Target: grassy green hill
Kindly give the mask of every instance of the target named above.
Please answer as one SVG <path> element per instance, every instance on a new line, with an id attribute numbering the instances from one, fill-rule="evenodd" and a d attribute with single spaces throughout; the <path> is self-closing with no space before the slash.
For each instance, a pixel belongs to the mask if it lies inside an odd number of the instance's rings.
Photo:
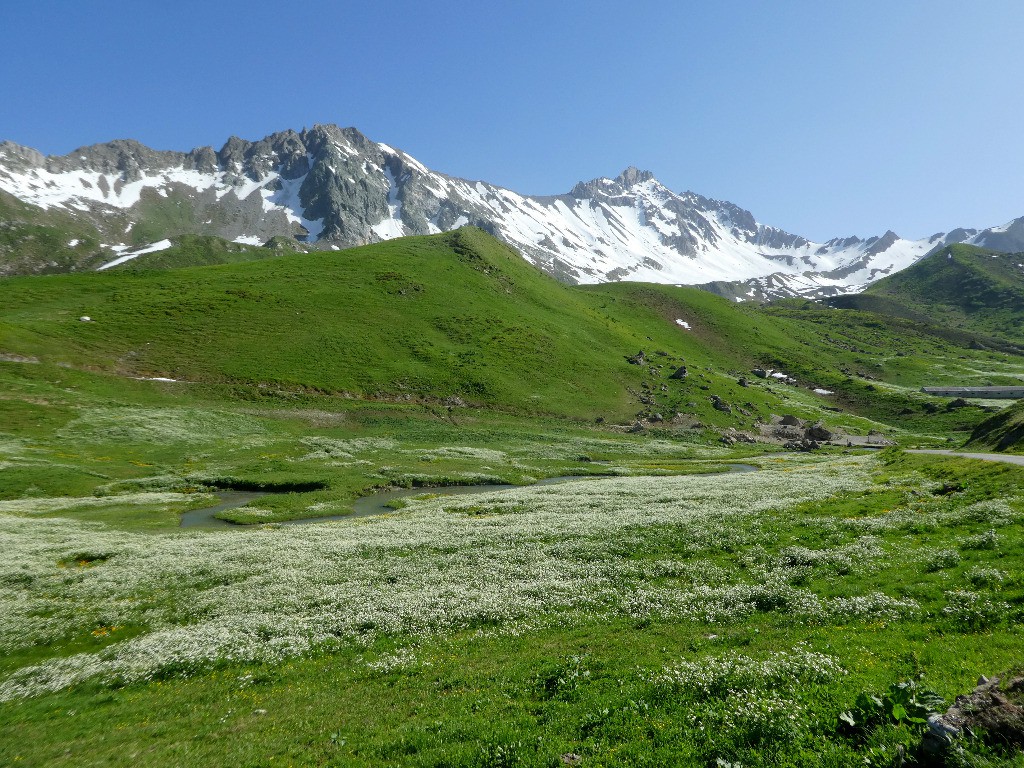
<path id="1" fill-rule="evenodd" d="M 984 421 L 974 430 L 966 447 L 976 450 L 989 451 L 1003 451 L 1013 453 L 1024 453 L 1024 401 L 1018 401 L 1016 404 Z"/>
<path id="2" fill-rule="evenodd" d="M 520 413 L 623 420 L 642 414 L 687 412 L 718 426 L 747 427 L 783 408 L 814 418 L 826 406 L 891 423 L 919 421 L 937 429 L 973 429 L 979 413 L 934 414 L 916 390 L 926 384 L 1012 376 L 1016 360 L 969 348 L 964 339 L 947 338 L 901 319 L 789 306 L 760 309 L 736 304 L 694 289 L 626 283 L 580 288 L 567 287 L 535 270 L 512 250 L 479 230 L 468 228 L 443 235 L 409 238 L 341 252 L 319 252 L 217 266 L 155 270 L 148 267 L 253 256 L 249 249 L 226 252 L 224 242 L 188 237 L 177 249 L 121 272 L 8 279 L 0 284 L 2 352 L 123 376 L 171 378 L 206 384 L 248 388 L 262 397 L 301 392 L 392 401 L 462 402 Z M 757 365 L 780 369 L 799 379 L 800 388 L 754 379 L 749 371 Z M 731 414 L 712 408 L 712 394 L 735 406 Z M 670 378 L 681 364 L 689 368 L 686 380 Z M 809 392 L 815 386 L 835 393 L 826 400 Z M 646 360 L 642 366 L 627 361 L 642 349 Z"/>
<path id="3" fill-rule="evenodd" d="M 871 285 L 861 295 L 836 297 L 827 301 L 831 306 L 860 309 L 927 322 L 932 324 L 1024 344 L 1024 255 L 999 253 L 968 245 L 950 245 L 921 260 L 912 266 Z"/>

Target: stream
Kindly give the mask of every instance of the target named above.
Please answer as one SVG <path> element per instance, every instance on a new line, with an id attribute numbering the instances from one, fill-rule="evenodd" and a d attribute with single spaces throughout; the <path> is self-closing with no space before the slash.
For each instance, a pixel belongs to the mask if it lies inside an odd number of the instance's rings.
<path id="1" fill-rule="evenodd" d="M 273 523 L 277 525 L 301 525 L 381 515 L 397 511 L 390 505 L 397 500 L 428 494 L 441 495 L 458 495 L 475 494 L 584 480 L 596 480 L 613 478 L 619 475 L 570 475 L 542 479 L 530 486 L 507 484 L 461 485 L 434 487 L 421 487 L 382 491 L 355 499 L 352 503 L 353 511 L 343 514 L 295 519 Z M 217 513 L 242 506 L 268 495 L 273 492 L 241 491 L 219 491 L 215 494 L 221 502 L 213 506 L 189 511 L 182 514 L 180 526 L 184 528 L 217 528 L 244 529 L 251 526 L 232 523 L 215 517 Z M 759 471 L 758 467 L 747 464 L 726 464 L 730 473 Z M 717 473 L 695 473 L 689 476 L 704 476 Z"/>

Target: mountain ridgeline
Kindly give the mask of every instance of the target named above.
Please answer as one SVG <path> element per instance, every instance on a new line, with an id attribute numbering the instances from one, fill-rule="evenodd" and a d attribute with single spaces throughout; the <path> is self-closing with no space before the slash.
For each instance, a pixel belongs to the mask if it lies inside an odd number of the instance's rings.
<path id="1" fill-rule="evenodd" d="M 872 311 L 880 314 L 913 319 L 939 326 L 970 331 L 1024 346 L 1024 253 L 1010 254 L 959 244 L 944 247 L 908 268 L 871 285 L 862 294 L 834 297 L 826 301 L 832 307 Z"/>
<path id="2" fill-rule="evenodd" d="M 911 241 L 890 232 L 872 238 L 842 237 L 819 243 L 758 222 L 750 212 L 731 203 L 667 189 L 649 172 L 628 168 L 617 177 L 581 182 L 565 194 L 542 196 L 520 194 L 486 182 L 464 180 L 431 170 L 405 152 L 370 140 L 355 129 L 322 124 L 307 130 L 278 132 L 256 142 L 231 137 L 220 150 L 205 147 L 186 152 L 155 151 L 128 139 L 82 148 L 63 156 L 49 156 L 10 142 L 0 143 L 0 275 L 91 269 L 185 235 L 211 236 L 254 247 L 278 238 L 278 251 L 342 249 L 407 235 L 435 234 L 472 224 L 513 246 L 531 263 L 566 283 L 595 283 L 625 280 L 698 285 L 731 298 L 746 300 L 794 296 L 817 297 L 848 293 L 907 267 L 932 250 L 960 241 L 1004 251 L 1024 250 L 1024 218 L 986 231 L 958 229 Z"/>

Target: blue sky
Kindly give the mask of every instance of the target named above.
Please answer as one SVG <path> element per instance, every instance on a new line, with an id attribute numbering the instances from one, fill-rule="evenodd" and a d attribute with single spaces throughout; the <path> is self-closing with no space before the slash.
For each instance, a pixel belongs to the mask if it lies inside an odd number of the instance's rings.
<path id="1" fill-rule="evenodd" d="M 57 155 L 94 142 L 130 137 L 162 150 L 221 144 L 232 134 L 254 139 L 278 130 L 327 123 L 356 126 L 371 138 L 403 149 L 437 171 L 494 182 L 526 194 L 567 192 L 576 181 L 615 175 L 629 164 L 652 170 L 665 185 L 731 201 L 751 210 L 758 220 L 818 240 L 841 235 L 878 235 L 888 228 L 914 238 L 959 226 L 992 226 L 1024 214 L 1024 53 L 1024 4 L 1018 0 L 887 0 L 787 0 L 645 1 L 571 0 L 333 2 L 89 0 L 9 0 L 4 4 L 0 136 Z"/>

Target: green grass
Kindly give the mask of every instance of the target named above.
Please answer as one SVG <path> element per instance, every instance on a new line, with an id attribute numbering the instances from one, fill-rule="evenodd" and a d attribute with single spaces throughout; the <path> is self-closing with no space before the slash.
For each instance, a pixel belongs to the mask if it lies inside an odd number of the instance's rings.
<path id="1" fill-rule="evenodd" d="M 977 675 L 1019 669 L 1024 582 L 1021 486 L 1024 470 L 969 461 L 889 452 L 875 461 L 868 486 L 811 502 L 778 506 L 771 514 L 736 518 L 728 546 L 694 544 L 685 531 L 654 525 L 631 543 L 607 539 L 601 557 L 650 574 L 642 588 L 684 593 L 698 583 L 694 574 L 741 583 L 764 569 L 786 576 L 787 588 L 830 600 L 882 592 L 920 607 L 901 617 L 807 619 L 782 603 L 765 602 L 742 619 L 701 621 L 673 616 L 670 610 L 593 617 L 584 612 L 503 629 L 500 623 L 424 636 L 387 634 L 272 664 L 221 663 L 184 677 L 172 671 L 147 682 L 107 685 L 92 680 L 67 690 L 0 704 L 0 756 L 10 764 L 207 765 L 214 762 L 244 766 L 297 765 L 558 766 L 561 754 L 578 753 L 588 765 L 708 765 L 719 759 L 746 765 L 895 765 L 898 751 L 913 761 L 920 733 L 911 726 L 885 722 L 857 738 L 843 734 L 839 717 L 862 692 L 881 694 L 893 683 L 914 679 L 949 700 L 973 687 Z M 57 653 L 92 652 L 138 635 L 144 627 L 101 626 L 69 640 Z M 760 661 L 778 663 L 780 649 L 795 659 L 806 653 L 822 654 L 847 672 L 814 672 L 822 662 L 794 666 L 795 681 L 770 675 Z M 702 690 L 703 672 L 737 656 L 754 660 L 743 682 Z M 968 754 L 987 755 L 991 765 L 1020 765 L 1022 756 L 968 743 Z M 1005 608 L 971 612 L 950 596 L 956 589 Z M 1011 497 L 1011 518 L 985 517 L 978 504 Z M 978 548 L 970 542 L 995 524 L 1000 542 L 994 549 Z M 931 552 L 956 550 L 956 564 L 932 569 Z M 936 493 L 953 477 L 963 489 Z M 838 552 L 863 552 L 845 565 Z M 29 663 L 31 653 L 8 659 Z M 104 568 L 102 561 L 77 568 Z"/>
<path id="2" fill-rule="evenodd" d="M 905 326 L 889 327 L 875 315 L 739 307 L 698 290 L 630 284 L 571 289 L 537 272 L 510 249 L 475 229 L 409 239 L 335 253 L 318 252 L 241 264 L 130 273 L 10 279 L 0 284 L 4 352 L 121 375 L 171 377 L 200 384 L 237 387 L 236 397 L 287 401 L 317 395 L 431 403 L 443 408 L 447 399 L 525 414 L 623 421 L 643 414 L 689 412 L 712 426 L 751 428 L 755 420 L 786 409 L 813 420 L 832 407 L 875 421 L 943 431 L 969 431 L 985 416 L 981 412 L 929 413 L 919 386 L 961 380 L 964 368 L 996 365 L 1007 379 L 1024 371 L 1021 357 L 974 350 Z M 783 368 L 801 381 L 802 392 L 757 379 L 746 389 L 735 383 L 757 365 Z M 731 416 L 712 409 L 711 393 L 736 406 Z M 626 358 L 643 348 L 651 363 L 630 366 Z M 668 377 L 684 362 L 692 372 L 684 383 Z M 832 400 L 807 394 L 812 385 L 836 391 Z M 875 392 L 868 376 L 882 379 L 894 386 Z M 691 332 L 679 328 L 677 319 L 691 323 Z M 78 323 L 80 314 L 95 318 L 93 323 Z"/>

